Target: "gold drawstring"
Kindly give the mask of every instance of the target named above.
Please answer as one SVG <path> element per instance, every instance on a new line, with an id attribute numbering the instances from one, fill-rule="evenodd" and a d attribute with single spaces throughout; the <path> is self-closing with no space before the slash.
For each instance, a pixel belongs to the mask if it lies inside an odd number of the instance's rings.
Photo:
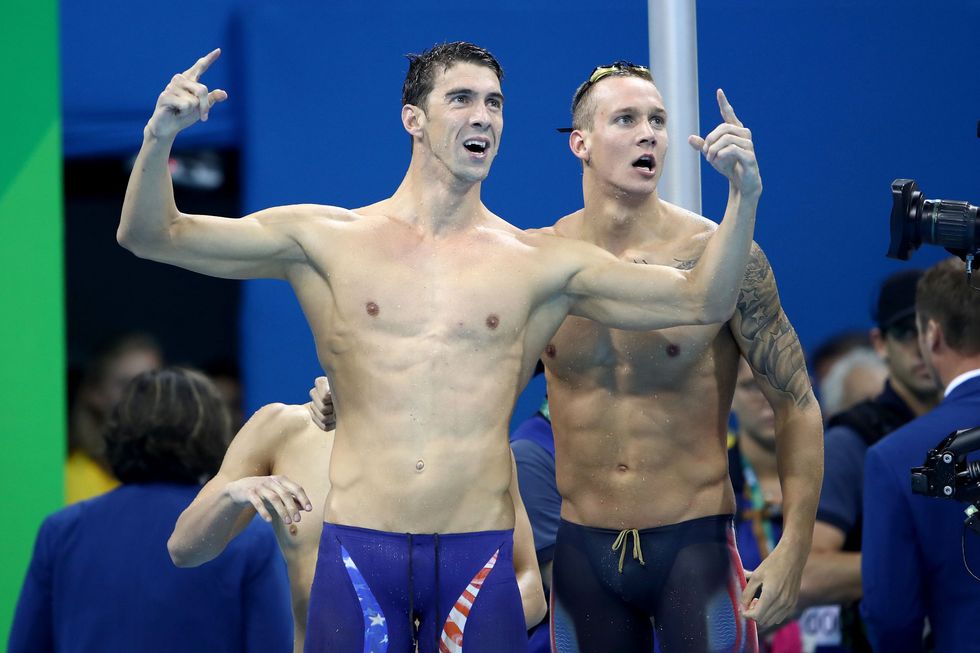
<path id="1" fill-rule="evenodd" d="M 627 548 L 625 542 L 628 534 L 633 534 L 633 559 L 638 560 L 641 565 L 645 566 L 645 563 L 640 546 L 640 536 L 637 529 L 623 529 L 620 533 L 611 547 L 612 551 L 620 550 L 620 557 L 618 569 L 620 574 L 622 572 Z"/>

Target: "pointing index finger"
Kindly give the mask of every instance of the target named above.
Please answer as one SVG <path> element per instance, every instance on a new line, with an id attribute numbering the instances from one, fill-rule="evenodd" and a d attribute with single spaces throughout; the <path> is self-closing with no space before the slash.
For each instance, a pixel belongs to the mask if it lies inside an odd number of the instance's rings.
<path id="1" fill-rule="evenodd" d="M 221 52 L 220 48 L 216 48 L 206 55 L 197 60 L 194 65 L 184 72 L 184 76 L 197 83 L 202 74 L 207 71 L 214 61 L 220 56 Z"/>
<path id="2" fill-rule="evenodd" d="M 732 124 L 738 127 L 743 127 L 743 125 L 736 115 L 732 106 L 728 100 L 723 90 L 719 88 L 717 91 L 717 99 L 723 120 L 728 124 Z"/>

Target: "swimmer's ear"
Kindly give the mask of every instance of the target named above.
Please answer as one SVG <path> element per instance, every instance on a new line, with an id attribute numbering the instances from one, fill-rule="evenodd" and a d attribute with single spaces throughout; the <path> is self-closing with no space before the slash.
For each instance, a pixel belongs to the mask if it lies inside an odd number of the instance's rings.
<path id="1" fill-rule="evenodd" d="M 403 126 L 408 133 L 414 137 L 421 137 L 421 131 L 424 126 L 426 118 L 424 111 L 420 107 L 409 104 L 403 106 L 401 115 Z"/>
<path id="2" fill-rule="evenodd" d="M 588 163 L 589 157 L 589 144 L 585 132 L 574 128 L 569 135 L 569 146 L 574 156 L 583 161 L 583 163 Z"/>

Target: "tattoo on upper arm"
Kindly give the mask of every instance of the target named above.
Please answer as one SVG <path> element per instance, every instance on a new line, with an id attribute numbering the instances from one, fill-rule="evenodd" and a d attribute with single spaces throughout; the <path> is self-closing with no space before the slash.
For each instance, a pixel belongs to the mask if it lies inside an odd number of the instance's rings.
<path id="1" fill-rule="evenodd" d="M 753 369 L 765 376 L 772 387 L 791 396 L 796 404 L 802 408 L 811 401 L 810 384 L 803 352 L 796 333 L 782 309 L 770 264 L 761 249 L 754 245 L 739 297 L 733 324 L 737 331 L 736 336 L 745 343 L 745 356 Z"/>

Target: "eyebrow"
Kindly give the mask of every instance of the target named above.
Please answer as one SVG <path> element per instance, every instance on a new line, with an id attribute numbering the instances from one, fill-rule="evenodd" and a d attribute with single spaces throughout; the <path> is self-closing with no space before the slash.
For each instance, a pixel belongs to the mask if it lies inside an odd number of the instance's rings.
<path id="1" fill-rule="evenodd" d="M 448 91 L 444 94 L 444 98 L 448 99 L 454 96 L 461 95 L 476 96 L 478 93 L 472 89 L 463 87 L 455 88 Z M 492 98 L 500 100 L 502 104 L 505 98 L 501 92 L 492 92 L 488 94 L 488 98 Z"/>
<path id="2" fill-rule="evenodd" d="M 630 106 L 619 108 L 610 113 L 614 115 L 618 115 L 627 113 L 634 114 L 644 113 L 636 107 Z M 655 108 L 649 113 L 666 116 L 666 110 L 662 108 Z"/>

